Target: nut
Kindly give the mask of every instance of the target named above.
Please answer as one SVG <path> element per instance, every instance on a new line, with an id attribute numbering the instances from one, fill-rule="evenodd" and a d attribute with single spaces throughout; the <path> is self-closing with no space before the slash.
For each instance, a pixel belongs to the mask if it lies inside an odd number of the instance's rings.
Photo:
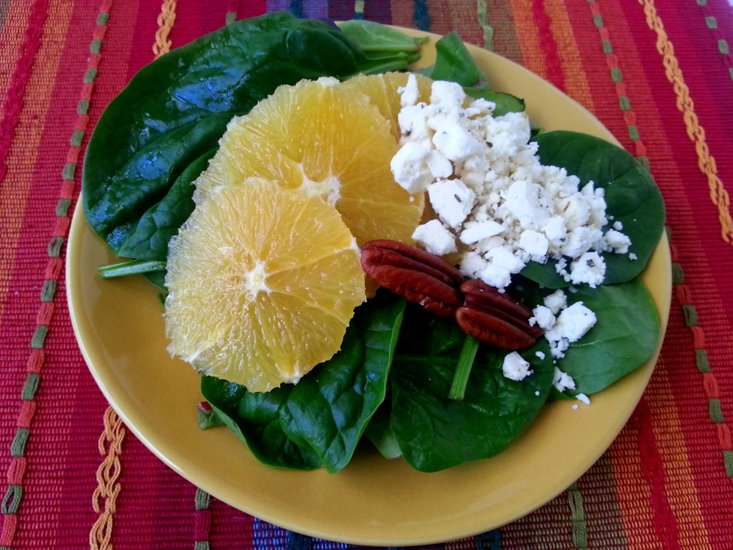
<path id="1" fill-rule="evenodd" d="M 463 331 L 479 340 L 502 348 L 515 349 L 524 349 L 532 346 L 543 333 L 542 329 L 528 324 L 533 312 L 529 308 L 480 280 L 474 279 L 465 282 L 459 287 L 464 296 L 464 305 L 456 310 L 456 320 Z"/>
<path id="2" fill-rule="evenodd" d="M 361 263 L 364 271 L 382 286 L 409 301 L 418 303 L 431 313 L 443 317 L 452 316 L 458 307 L 462 306 L 463 298 L 457 287 L 464 281 L 463 277 L 457 269 L 440 258 L 422 250 L 397 241 L 383 240 L 375 240 L 363 245 L 361 256 Z"/>

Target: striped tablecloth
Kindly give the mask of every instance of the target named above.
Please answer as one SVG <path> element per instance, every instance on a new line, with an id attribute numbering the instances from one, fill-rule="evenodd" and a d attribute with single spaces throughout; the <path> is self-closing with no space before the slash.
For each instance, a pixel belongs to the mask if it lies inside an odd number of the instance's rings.
<path id="1" fill-rule="evenodd" d="M 278 9 L 313 18 L 363 18 L 436 32 L 458 31 L 466 41 L 489 48 L 521 64 L 557 86 L 597 115 L 629 151 L 649 166 L 665 197 L 672 245 L 674 285 L 671 318 L 660 360 L 647 390 L 626 428 L 594 467 L 563 494 L 521 520 L 476 537 L 445 543 L 444 548 L 733 548 L 733 446 L 730 425 L 733 415 L 733 227 L 727 190 L 733 183 L 733 5 L 725 0 L 357 0 L 351 3 L 322 0 L 164 0 L 1 0 L 0 5 L 0 446 L 2 485 L 0 548 L 239 548 L 248 547 L 337 548 L 345 545 L 303 537 L 251 517 L 214 499 L 176 475 L 137 441 L 111 412 L 85 366 L 72 332 L 65 297 L 63 263 L 71 213 L 80 187 L 79 176 L 85 145 L 100 112 L 138 69 L 157 55 L 227 23 Z"/>

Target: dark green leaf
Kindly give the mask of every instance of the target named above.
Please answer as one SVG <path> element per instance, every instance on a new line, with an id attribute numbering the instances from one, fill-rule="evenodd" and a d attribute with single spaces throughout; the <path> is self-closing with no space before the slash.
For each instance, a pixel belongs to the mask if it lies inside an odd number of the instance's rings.
<path id="1" fill-rule="evenodd" d="M 496 117 L 504 115 L 511 112 L 523 112 L 525 109 L 525 101 L 507 93 L 499 92 L 482 88 L 464 88 L 467 95 L 475 99 L 482 98 L 494 103 L 496 105 L 492 114 Z"/>
<path id="2" fill-rule="evenodd" d="M 192 162 L 176 179 L 167 193 L 160 201 L 144 212 L 137 222 L 131 225 L 126 238 L 119 250 L 120 255 L 134 258 L 166 260 L 169 240 L 177 233 L 179 228 L 192 212 L 194 208 L 193 194 L 194 190 L 193 182 L 205 169 L 216 151 L 212 149 Z"/>
<path id="3" fill-rule="evenodd" d="M 292 84 L 304 78 L 312 79 L 326 75 L 343 77 L 356 73 L 364 59 L 360 49 L 336 28 L 320 21 L 299 19 L 285 13 L 273 13 L 260 17 L 239 21 L 164 55 L 139 71 L 124 90 L 111 102 L 102 115 L 88 146 L 83 175 L 83 197 L 85 213 L 90 224 L 108 243 L 115 253 L 125 247 L 135 251 L 140 243 L 136 240 L 127 243 L 142 216 L 163 199 L 185 168 L 214 147 L 232 116 L 244 114 L 281 84 Z"/>
<path id="4" fill-rule="evenodd" d="M 568 131 L 541 132 L 534 138 L 539 146 L 539 158 L 543 164 L 562 167 L 579 178 L 582 185 L 592 180 L 596 187 L 604 189 L 608 215 L 623 224 L 623 231 L 631 240 L 630 252 L 636 255 L 636 259 L 630 259 L 628 254 L 604 253 L 606 272 L 605 283 L 610 284 L 630 281 L 642 271 L 659 241 L 663 229 L 665 214 L 663 201 L 657 186 L 646 169 L 630 154 L 618 146 L 592 136 Z M 551 288 L 562 288 L 570 285 L 555 271 L 555 261 L 550 261 L 545 264 L 530 263 L 521 273 L 525 276 Z"/>
<path id="5" fill-rule="evenodd" d="M 434 80 L 442 80 L 455 82 L 465 87 L 475 87 L 486 86 L 486 77 L 475 62 L 458 34 L 454 31 L 447 34 L 436 42 L 435 48 L 436 52 L 436 59 L 434 64 L 425 74 Z"/>
<path id="6" fill-rule="evenodd" d="M 636 279 L 627 283 L 616 285 L 604 285 L 595 289 L 584 287 L 569 296 L 569 303 L 580 301 L 595 313 L 597 318 L 596 325 L 578 342 L 571 344 L 565 356 L 558 363 L 558 367 L 572 376 L 576 384 L 575 393 L 591 394 L 603 390 L 627 374 L 637 369 L 649 359 L 656 349 L 660 336 L 660 324 L 655 304 L 642 282 Z"/>
<path id="7" fill-rule="evenodd" d="M 533 420 L 547 398 L 551 387 L 554 369 L 547 344 L 543 339 L 533 348 L 521 353 L 532 365 L 533 374 L 518 382 L 504 378 L 502 371 L 503 357 L 509 352 L 481 345 L 474 363 L 464 399 L 460 401 L 447 398 L 463 339 L 458 333 L 449 337 L 450 346 L 432 344 L 449 333 L 460 332 L 452 319 L 438 319 L 411 308 L 405 320 L 405 334 L 400 339 L 391 374 L 392 402 L 391 427 L 406 461 L 420 471 L 436 471 L 472 460 L 493 456 L 507 447 Z M 535 354 L 542 351 L 542 360 Z"/>
<path id="8" fill-rule="evenodd" d="M 255 455 L 265 463 L 296 468 L 313 468 L 323 466 L 334 473 L 347 465 L 371 417 L 385 398 L 388 374 L 402 319 L 403 301 L 392 296 L 383 295 L 358 308 L 338 353 L 330 360 L 318 366 L 295 385 L 285 385 L 267 393 L 252 393 L 238 386 L 235 391 L 228 382 L 205 377 L 202 386 L 203 396 L 226 415 Z"/>

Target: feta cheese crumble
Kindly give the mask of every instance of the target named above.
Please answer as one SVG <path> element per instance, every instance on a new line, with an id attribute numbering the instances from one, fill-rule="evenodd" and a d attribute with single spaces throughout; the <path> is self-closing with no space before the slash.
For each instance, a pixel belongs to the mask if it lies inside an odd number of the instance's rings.
<path id="1" fill-rule="evenodd" d="M 573 284 L 583 283 L 595 287 L 603 282 L 606 269 L 601 252 L 629 254 L 630 241 L 619 221 L 604 231 L 609 222 L 603 190 L 590 181 L 582 186 L 579 179 L 562 168 L 542 165 L 537 155 L 537 144 L 530 141 L 530 124 L 526 113 L 509 113 L 494 118 L 495 104 L 484 99 L 470 99 L 459 84 L 441 81 L 433 82 L 429 103 L 417 103 L 416 80 L 412 74 L 400 90 L 402 108 L 397 118 L 402 132 L 401 147 L 390 163 L 396 182 L 410 193 L 426 192 L 437 218 L 417 228 L 412 237 L 428 251 L 460 251 L 459 268 L 465 276 L 479 278 L 501 290 L 510 284 L 512 276 L 520 271 L 531 261 L 543 263 L 551 259 L 558 260 L 558 273 Z M 434 222 L 441 224 L 446 231 L 439 231 Z"/>
<path id="2" fill-rule="evenodd" d="M 518 352 L 514 351 L 504 357 L 502 368 L 503 375 L 508 379 L 515 381 L 520 381 L 532 374 L 532 370 L 530 368 L 530 363 L 523 358 Z"/>
<path id="3" fill-rule="evenodd" d="M 529 320 L 530 325 L 542 328 L 545 332 L 545 337 L 549 343 L 552 357 L 556 359 L 562 358 L 571 344 L 581 339 L 596 323 L 597 319 L 595 313 L 584 305 L 580 300 L 569 306 L 567 304 L 567 297 L 561 289 L 545 297 L 543 303 L 532 309 L 533 315 Z"/>

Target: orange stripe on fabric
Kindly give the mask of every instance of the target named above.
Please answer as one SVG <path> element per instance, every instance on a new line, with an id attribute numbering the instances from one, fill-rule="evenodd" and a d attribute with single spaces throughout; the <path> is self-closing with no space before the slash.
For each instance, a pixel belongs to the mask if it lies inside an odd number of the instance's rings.
<path id="1" fill-rule="evenodd" d="M 37 58 L 44 61 L 34 65 L 33 72 L 28 83 L 28 96 L 20 113 L 15 138 L 12 143 L 7 159 L 8 170 L 3 185 L 0 185 L 0 225 L 4 229 L 0 241 L 0 320 L 3 316 L 11 282 L 10 275 L 14 270 L 18 242 L 23 236 L 23 225 L 28 204 L 30 189 L 33 183 L 32 170 L 38 158 L 38 151 L 45 128 L 36 121 L 46 119 L 47 112 L 51 106 L 52 92 L 61 58 L 62 51 L 57 45 L 63 42 L 68 30 L 71 18 L 71 12 L 63 1 L 58 0 L 49 6 L 49 19 L 53 24 L 44 26 Z"/>
<path id="2" fill-rule="evenodd" d="M 31 2 L 10 2 L 4 25 L 0 33 L 0 52 L 3 52 L 3 62 L 4 70 L 0 71 L 0 98 L 6 97 L 9 88 L 11 84 L 11 78 L 14 72 L 14 68 L 22 53 L 21 46 L 24 36 L 24 32 L 27 26 L 31 11 Z M 4 115 L 2 102 L 0 102 L 0 120 Z"/>
<path id="3" fill-rule="evenodd" d="M 721 235 L 724 241 L 733 245 L 733 219 L 730 212 L 730 198 L 722 182 L 718 176 L 715 160 L 710 152 L 706 141 L 705 130 L 700 124 L 696 114 L 694 104 L 675 55 L 674 48 L 666 34 L 663 22 L 656 11 L 654 0 L 638 0 L 644 9 L 648 26 L 657 34 L 657 50 L 662 56 L 662 60 L 668 80 L 673 86 L 677 99 L 677 108 L 682 114 L 689 139 L 693 141 L 698 158 L 698 166 L 700 170 L 707 178 L 711 200 L 718 210 L 719 221 L 721 226 Z"/>
<path id="4" fill-rule="evenodd" d="M 451 31 L 455 31 L 459 33 L 464 42 L 483 46 L 483 33 L 476 16 L 476 0 L 457 0 L 449 3 L 438 0 L 428 0 L 428 5 L 431 21 L 431 31 L 440 34 L 446 34 Z"/>
<path id="5" fill-rule="evenodd" d="M 545 56 L 539 41 L 539 37 L 534 26 L 524 22 L 533 20 L 532 3 L 525 0 L 510 0 L 515 23 L 515 29 L 521 52 L 521 58 L 520 62 L 525 68 L 548 80 L 548 72 L 545 60 Z"/>
<path id="6" fill-rule="evenodd" d="M 592 112 L 595 111 L 589 83 L 578 50 L 578 43 L 575 37 L 564 0 L 547 0 L 544 5 L 552 24 L 551 30 L 558 47 L 558 52 L 562 62 L 566 91 L 570 96 Z"/>

